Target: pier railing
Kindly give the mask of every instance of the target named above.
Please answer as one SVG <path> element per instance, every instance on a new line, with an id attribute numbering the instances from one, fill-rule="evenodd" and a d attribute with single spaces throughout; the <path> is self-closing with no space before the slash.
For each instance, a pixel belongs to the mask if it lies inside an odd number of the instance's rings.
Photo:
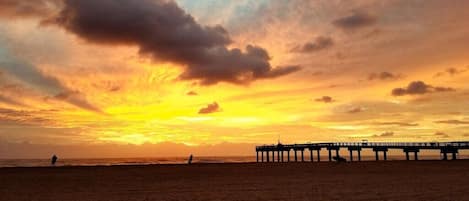
<path id="1" fill-rule="evenodd" d="M 399 149 L 407 147 L 415 147 L 433 149 L 438 149 L 442 147 L 449 147 L 447 146 L 469 149 L 469 141 L 459 141 L 457 142 L 341 142 L 319 143 L 315 143 L 293 144 L 277 144 L 256 146 L 256 150 L 269 149 L 276 149 L 279 147 L 283 147 L 284 149 L 291 148 L 298 148 L 321 147 L 325 148 L 329 147 L 345 147 L 343 148 L 352 147 L 360 147 L 365 148 L 382 147 L 395 148 Z"/>

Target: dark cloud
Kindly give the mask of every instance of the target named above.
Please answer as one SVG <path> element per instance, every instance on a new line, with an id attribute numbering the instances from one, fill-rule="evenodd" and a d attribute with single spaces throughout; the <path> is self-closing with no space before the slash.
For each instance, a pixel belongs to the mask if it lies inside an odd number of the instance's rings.
<path id="1" fill-rule="evenodd" d="M 368 79 L 369 80 L 371 81 L 376 80 L 396 80 L 401 78 L 402 76 L 398 74 L 394 74 L 389 72 L 381 72 L 379 73 L 373 73 L 369 74 Z"/>
<path id="2" fill-rule="evenodd" d="M 333 39 L 329 37 L 319 36 L 320 37 L 316 37 L 314 41 L 305 43 L 305 44 L 294 47 L 291 51 L 291 52 L 302 53 L 309 53 L 318 51 L 326 49 L 331 47 L 335 44 L 334 43 Z"/>
<path id="3" fill-rule="evenodd" d="M 49 19 L 48 23 L 56 24 L 90 42 L 101 44 L 116 45 L 137 45 L 142 55 L 150 56 L 156 60 L 168 61 L 181 64 L 186 67 L 185 71 L 180 75 L 180 79 L 187 80 L 195 79 L 206 85 L 215 84 L 222 81 L 238 84 L 245 84 L 258 79 L 279 77 L 299 70 L 299 66 L 291 66 L 274 68 L 269 64 L 270 56 L 266 50 L 257 46 L 249 45 L 243 50 L 237 48 L 227 49 L 232 40 L 226 30 L 220 26 L 204 26 L 197 23 L 194 18 L 179 7 L 174 1 L 156 0 L 67 0 L 59 16 Z"/>
<path id="4" fill-rule="evenodd" d="M 434 75 L 434 77 L 440 77 L 446 75 L 453 76 L 464 73 L 469 70 L 469 67 L 459 69 L 459 68 L 450 67 L 450 68 L 445 69 L 445 71 L 439 72 Z"/>
<path id="5" fill-rule="evenodd" d="M 454 91 L 454 89 L 453 88 L 445 87 L 437 87 L 426 84 L 422 81 L 414 81 L 408 84 L 408 86 L 404 88 L 396 88 L 392 90 L 392 95 L 395 96 L 414 95 L 418 95 L 435 92 L 441 92 Z"/>
<path id="6" fill-rule="evenodd" d="M 339 28 L 340 28 L 347 31 L 354 30 L 361 28 L 366 27 L 373 25 L 377 22 L 377 18 L 367 13 L 355 11 L 351 15 L 339 18 L 333 21 L 332 24 Z"/>
<path id="7" fill-rule="evenodd" d="M 205 107 L 200 109 L 198 113 L 201 114 L 208 114 L 218 112 L 220 111 L 220 108 L 217 102 L 212 102 L 214 103 L 209 104 Z"/>
<path id="8" fill-rule="evenodd" d="M 394 132 L 390 132 L 388 131 L 377 135 L 373 135 L 373 137 L 390 137 L 394 136 Z"/>
<path id="9" fill-rule="evenodd" d="M 461 124 L 469 124 L 469 121 L 453 120 L 443 120 L 439 121 L 435 121 L 435 123 L 448 124 L 458 124 L 456 125 Z"/>
<path id="10" fill-rule="evenodd" d="M 323 96 L 323 97 L 315 99 L 316 102 L 318 102 L 331 103 L 335 101 L 332 97 L 328 96 Z"/>
<path id="11" fill-rule="evenodd" d="M 401 122 L 376 122 L 372 124 L 377 125 L 390 126 L 394 126 L 409 127 L 417 126 L 420 124 L 415 123 Z"/>
<path id="12" fill-rule="evenodd" d="M 352 108 L 351 107 L 348 111 L 347 109 L 347 113 L 353 114 L 362 112 L 363 110 L 363 108 L 361 107 L 356 107 Z"/>
<path id="13" fill-rule="evenodd" d="M 59 0 L 0 0 L 0 17 L 45 17 L 51 15 L 59 6 L 61 1 Z"/>
<path id="14" fill-rule="evenodd" d="M 194 96 L 198 95 L 198 93 L 194 91 L 190 91 L 185 94 L 189 96 Z"/>

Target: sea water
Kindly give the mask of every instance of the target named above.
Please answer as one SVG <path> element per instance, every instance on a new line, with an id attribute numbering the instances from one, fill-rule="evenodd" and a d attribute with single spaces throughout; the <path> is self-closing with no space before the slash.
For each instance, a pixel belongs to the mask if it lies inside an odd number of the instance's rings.
<path id="1" fill-rule="evenodd" d="M 101 166 L 124 165 L 146 165 L 169 164 L 187 164 L 188 157 L 151 157 L 147 158 L 96 158 L 90 159 L 68 158 L 60 158 L 54 166 Z M 194 156 L 192 163 L 247 163 L 256 162 L 256 156 L 215 156 L 211 157 L 207 156 Z M 44 167 L 51 166 L 51 162 L 50 159 L 0 159 L 0 167 Z M 419 155 L 419 160 L 441 160 L 442 155 L 423 155 Z M 399 155 L 388 155 L 387 160 L 405 160 L 405 155 L 401 154 Z M 375 161 L 375 156 L 373 155 L 362 155 L 362 161 Z M 464 153 L 462 154 L 458 154 L 458 159 L 469 159 L 469 154 Z M 321 155 L 321 162 L 328 162 L 328 155 Z M 310 162 L 310 156 L 305 154 L 304 157 L 305 162 Z M 341 154 L 348 162 L 349 159 L 349 155 Z M 295 157 L 291 153 L 290 160 L 292 163 Z M 358 160 L 357 159 L 356 153 L 354 153 L 354 161 Z M 313 155 L 313 159 L 316 163 L 316 155 Z M 379 155 L 381 161 L 383 158 L 382 154 Z M 301 157 L 298 155 L 298 161 L 301 161 Z M 448 159 L 451 159 L 452 155 L 448 155 Z M 413 155 L 410 155 L 410 159 L 413 160 Z M 277 163 L 277 157 L 275 154 L 275 159 Z M 287 161 L 286 156 L 283 161 Z"/>
<path id="2" fill-rule="evenodd" d="M 62 158 L 61 159 L 59 155 L 59 159 L 55 165 L 56 166 L 100 166 L 123 165 L 142 165 L 165 164 L 186 164 L 189 158 L 185 157 L 166 157 L 144 158 L 98 158 L 90 159 L 68 158 Z M 40 167 L 51 166 L 51 159 L 0 159 L 0 167 Z M 192 163 L 230 163 L 255 162 L 257 158 L 250 156 L 236 156 L 222 157 L 218 156 L 214 157 L 209 157 L 205 156 L 201 157 L 194 156 Z"/>

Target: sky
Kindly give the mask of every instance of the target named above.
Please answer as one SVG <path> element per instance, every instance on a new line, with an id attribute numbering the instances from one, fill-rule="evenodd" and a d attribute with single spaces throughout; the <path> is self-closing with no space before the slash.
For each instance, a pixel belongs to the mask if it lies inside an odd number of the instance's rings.
<path id="1" fill-rule="evenodd" d="M 259 144 L 343 141 L 459 141 L 469 139 L 469 85 L 469 20 L 469 1 L 411 0 L 389 0 L 385 1 L 363 0 L 346 1 L 334 0 L 198 0 L 101 0 L 0 0 L 0 158 L 47 157 L 55 151 L 69 157 L 132 156 L 162 156 L 183 155 L 194 152 L 210 155 L 240 155 L 254 153 L 254 146 Z"/>

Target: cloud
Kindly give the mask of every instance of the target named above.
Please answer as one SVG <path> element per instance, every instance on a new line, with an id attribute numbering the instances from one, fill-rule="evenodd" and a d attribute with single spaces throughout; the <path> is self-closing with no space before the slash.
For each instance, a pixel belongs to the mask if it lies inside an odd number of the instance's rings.
<path id="1" fill-rule="evenodd" d="M 69 91 L 64 91 L 59 93 L 54 96 L 54 98 L 60 100 L 65 101 L 80 108 L 96 112 L 96 113 L 105 114 L 101 109 L 92 104 L 87 101 L 85 95 L 82 93 L 78 91 L 73 91 L 67 90 Z"/>
<path id="2" fill-rule="evenodd" d="M 56 24 L 90 42 L 109 45 L 138 45 L 141 55 L 149 56 L 156 60 L 168 61 L 185 65 L 185 71 L 178 77 L 183 80 L 200 80 L 202 84 L 208 85 L 220 82 L 226 82 L 238 84 L 246 84 L 258 79 L 273 78 L 289 74 L 299 70 L 299 66 L 290 66 L 273 68 L 270 64 L 270 57 L 267 51 L 259 46 L 247 45 L 244 50 L 237 48 L 226 48 L 232 41 L 226 30 L 220 26 L 204 26 L 196 22 L 194 18 L 179 7 L 174 1 L 156 0 L 107 0 L 103 1 L 89 0 L 67 0 L 63 9 L 57 17 L 47 20 L 47 24 Z"/>
<path id="3" fill-rule="evenodd" d="M 324 74 L 324 72 L 320 71 L 315 71 L 310 74 L 313 76 L 320 76 Z"/>
<path id="4" fill-rule="evenodd" d="M 437 133 L 436 131 L 434 135 L 437 136 L 444 138 L 448 138 L 450 136 L 446 134 L 446 133 L 438 131 Z"/>
<path id="5" fill-rule="evenodd" d="M 208 114 L 218 112 L 220 111 L 220 108 L 217 102 L 212 102 L 214 103 L 209 104 L 205 107 L 200 109 L 198 113 L 199 114 Z"/>
<path id="6" fill-rule="evenodd" d="M 373 25 L 377 22 L 377 18 L 367 13 L 355 11 L 353 14 L 339 18 L 333 21 L 332 24 L 337 27 L 346 31 L 349 31 L 354 30 Z"/>
<path id="7" fill-rule="evenodd" d="M 446 75 L 453 76 L 464 73 L 469 70 L 469 67 L 464 68 L 460 69 L 452 67 L 445 69 L 445 71 L 436 73 L 434 76 L 435 77 L 440 77 Z"/>
<path id="8" fill-rule="evenodd" d="M 27 106 L 21 102 L 11 98 L 12 97 L 7 97 L 3 95 L 0 94 L 0 103 L 4 103 L 10 105 L 24 107 Z"/>
<path id="9" fill-rule="evenodd" d="M 51 93 L 57 93 L 63 89 L 64 87 L 59 80 L 40 71 L 37 67 L 33 65 L 28 62 L 16 57 L 16 56 L 10 54 L 7 50 L 0 47 L 0 68 L 6 73 L 20 80 L 29 86 L 38 89 Z"/>
<path id="10" fill-rule="evenodd" d="M 442 120 L 440 121 L 434 121 L 435 123 L 446 124 L 469 124 L 469 121 L 453 120 Z"/>
<path id="11" fill-rule="evenodd" d="M 320 102 L 329 103 L 335 102 L 335 101 L 332 97 L 328 96 L 323 96 L 323 97 L 315 99 L 316 102 Z"/>
<path id="12" fill-rule="evenodd" d="M 369 80 L 371 81 L 376 80 L 396 80 L 401 78 L 403 76 L 396 74 L 395 74 L 388 72 L 382 71 L 384 72 L 377 73 L 373 73 L 369 74 L 368 79 Z"/>
<path id="13" fill-rule="evenodd" d="M 334 43 L 333 39 L 329 37 L 319 36 L 312 42 L 308 42 L 303 45 L 301 45 L 294 47 L 291 51 L 291 52 L 300 53 L 309 53 L 318 51 L 326 49 L 331 47 L 335 44 Z"/>
<path id="14" fill-rule="evenodd" d="M 44 17 L 48 16 L 59 7 L 61 0 L 0 0 L 0 17 Z"/>
<path id="15" fill-rule="evenodd" d="M 363 110 L 363 108 L 361 107 L 356 107 L 352 108 L 348 110 L 347 109 L 347 113 L 353 114 L 362 112 Z"/>
<path id="16" fill-rule="evenodd" d="M 198 94 L 198 93 L 194 91 L 190 91 L 186 93 L 186 95 L 191 96 L 197 96 Z"/>
<path id="17" fill-rule="evenodd" d="M 0 47 L 0 68 L 6 73 L 16 78 L 29 87 L 36 89 L 49 95 L 61 97 L 64 93 L 68 93 L 73 90 L 70 89 L 61 83 L 56 77 L 48 75 L 41 71 L 35 66 L 26 61 L 25 61 L 10 54 L 7 50 Z M 58 98 L 71 104 L 84 109 L 100 113 L 103 113 L 98 107 L 94 106 L 85 99 L 87 98 L 83 95 L 77 96 L 72 96 L 70 95 L 65 98 Z"/>
<path id="18" fill-rule="evenodd" d="M 400 122 L 375 122 L 372 124 L 377 125 L 389 126 L 393 126 L 396 125 L 394 126 L 409 127 L 417 126 L 420 125 L 416 123 Z"/>
<path id="19" fill-rule="evenodd" d="M 445 87 L 436 87 L 426 84 L 422 81 L 412 81 L 414 82 L 409 83 L 407 87 L 403 88 L 396 88 L 391 91 L 393 92 L 391 92 L 393 96 L 415 95 L 419 95 L 428 93 L 437 92 L 443 92 L 454 91 L 454 89 L 453 88 Z"/>
<path id="20" fill-rule="evenodd" d="M 49 124 L 53 123 L 50 119 L 43 117 L 45 113 L 51 112 L 49 111 L 39 110 L 31 111 L 21 110 L 17 110 L 5 108 L 0 108 L 0 123 L 5 123 L 9 124 L 13 123 L 21 125 L 38 125 Z"/>
<path id="21" fill-rule="evenodd" d="M 390 132 L 388 131 L 381 134 L 377 134 L 379 135 L 376 134 L 372 136 L 374 137 L 390 137 L 394 136 L 394 132 Z"/>

